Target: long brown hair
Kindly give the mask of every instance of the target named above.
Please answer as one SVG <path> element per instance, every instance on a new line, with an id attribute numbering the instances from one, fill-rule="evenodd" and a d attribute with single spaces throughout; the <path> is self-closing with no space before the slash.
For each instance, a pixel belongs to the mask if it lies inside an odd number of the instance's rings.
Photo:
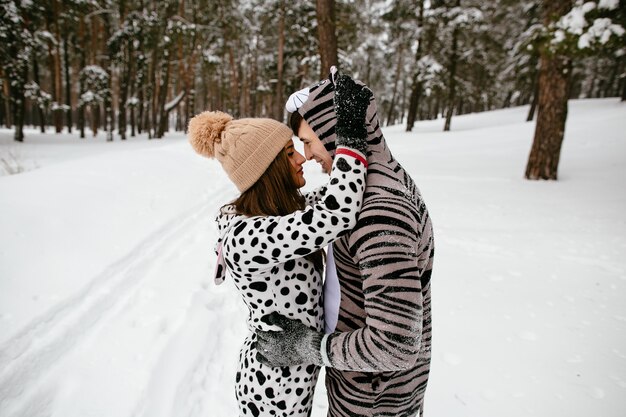
<path id="1" fill-rule="evenodd" d="M 293 177 L 291 164 L 286 150 L 282 149 L 264 173 L 249 189 L 245 191 L 232 203 L 238 213 L 247 216 L 282 216 L 290 214 L 305 207 L 305 200 L 299 190 L 298 185 Z M 322 271 L 323 267 L 323 251 L 319 250 L 304 257 L 312 262 L 316 270 Z"/>

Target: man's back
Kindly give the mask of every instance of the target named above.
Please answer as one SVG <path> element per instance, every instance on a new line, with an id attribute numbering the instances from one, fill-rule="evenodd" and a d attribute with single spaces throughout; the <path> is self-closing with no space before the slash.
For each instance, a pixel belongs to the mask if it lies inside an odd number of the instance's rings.
<path id="1" fill-rule="evenodd" d="M 327 369 L 326 383 L 329 396 L 329 416 L 413 416 L 421 410 L 430 367 L 431 325 L 430 279 L 434 254 L 433 232 L 429 214 L 418 190 L 410 177 L 395 160 L 370 163 L 365 197 L 357 225 L 354 230 L 334 244 L 334 255 L 341 288 L 341 303 L 337 331 L 351 336 L 330 338 L 329 348 L 334 367 Z M 347 370 L 360 369 L 368 372 Z"/>

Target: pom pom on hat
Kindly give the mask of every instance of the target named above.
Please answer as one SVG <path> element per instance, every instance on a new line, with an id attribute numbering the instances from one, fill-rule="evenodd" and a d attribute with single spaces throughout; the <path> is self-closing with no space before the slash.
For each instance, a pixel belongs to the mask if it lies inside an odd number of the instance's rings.
<path id="1" fill-rule="evenodd" d="M 215 144 L 221 142 L 222 133 L 225 129 L 227 124 L 233 120 L 232 116 L 226 113 L 218 111 L 205 111 L 193 117 L 189 123 L 188 130 L 189 140 L 194 150 L 199 154 L 206 157 L 211 158 L 215 158 Z"/>
<path id="2" fill-rule="evenodd" d="M 254 118 L 234 119 L 229 114 L 218 111 L 206 111 L 197 115 L 190 120 L 188 128 L 189 141 L 196 153 L 209 158 L 215 158 L 221 165 L 241 193 L 247 190 L 261 177 L 292 137 L 291 129 L 281 122 L 266 118 Z"/>

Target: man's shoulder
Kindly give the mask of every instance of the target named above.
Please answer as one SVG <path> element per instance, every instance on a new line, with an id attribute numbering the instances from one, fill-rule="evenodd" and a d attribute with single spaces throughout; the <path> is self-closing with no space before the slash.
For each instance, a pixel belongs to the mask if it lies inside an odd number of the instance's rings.
<path id="1" fill-rule="evenodd" d="M 395 188 L 397 189 L 391 189 L 386 192 L 373 192 L 364 196 L 361 210 L 359 214 L 359 218 L 374 218 L 369 221 L 377 221 L 376 218 L 386 214 L 404 215 L 410 217 L 414 217 L 415 212 L 418 207 L 424 204 L 421 200 L 419 194 L 415 194 L 412 190 Z M 385 223 L 383 218 L 377 220 Z"/>

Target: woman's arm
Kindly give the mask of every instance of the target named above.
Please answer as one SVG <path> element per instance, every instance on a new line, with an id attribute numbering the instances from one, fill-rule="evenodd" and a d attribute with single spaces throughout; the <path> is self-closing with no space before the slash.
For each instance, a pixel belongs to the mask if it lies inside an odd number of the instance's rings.
<path id="1" fill-rule="evenodd" d="M 327 245 L 355 226 L 362 201 L 365 184 L 367 161 L 362 153 L 347 147 L 338 147 L 325 196 L 315 204 L 285 216 L 258 216 L 242 219 L 233 226 L 224 241 L 224 255 L 227 265 L 232 268 L 248 269 L 253 268 L 263 268 L 283 263 L 291 259 L 305 256 Z"/>
<path id="2" fill-rule="evenodd" d="M 327 190 L 327 186 L 326 185 L 322 185 L 314 190 L 307 193 L 303 194 L 303 196 L 305 199 L 305 204 L 306 206 L 310 206 L 316 203 L 320 200 L 325 196 Z"/>

